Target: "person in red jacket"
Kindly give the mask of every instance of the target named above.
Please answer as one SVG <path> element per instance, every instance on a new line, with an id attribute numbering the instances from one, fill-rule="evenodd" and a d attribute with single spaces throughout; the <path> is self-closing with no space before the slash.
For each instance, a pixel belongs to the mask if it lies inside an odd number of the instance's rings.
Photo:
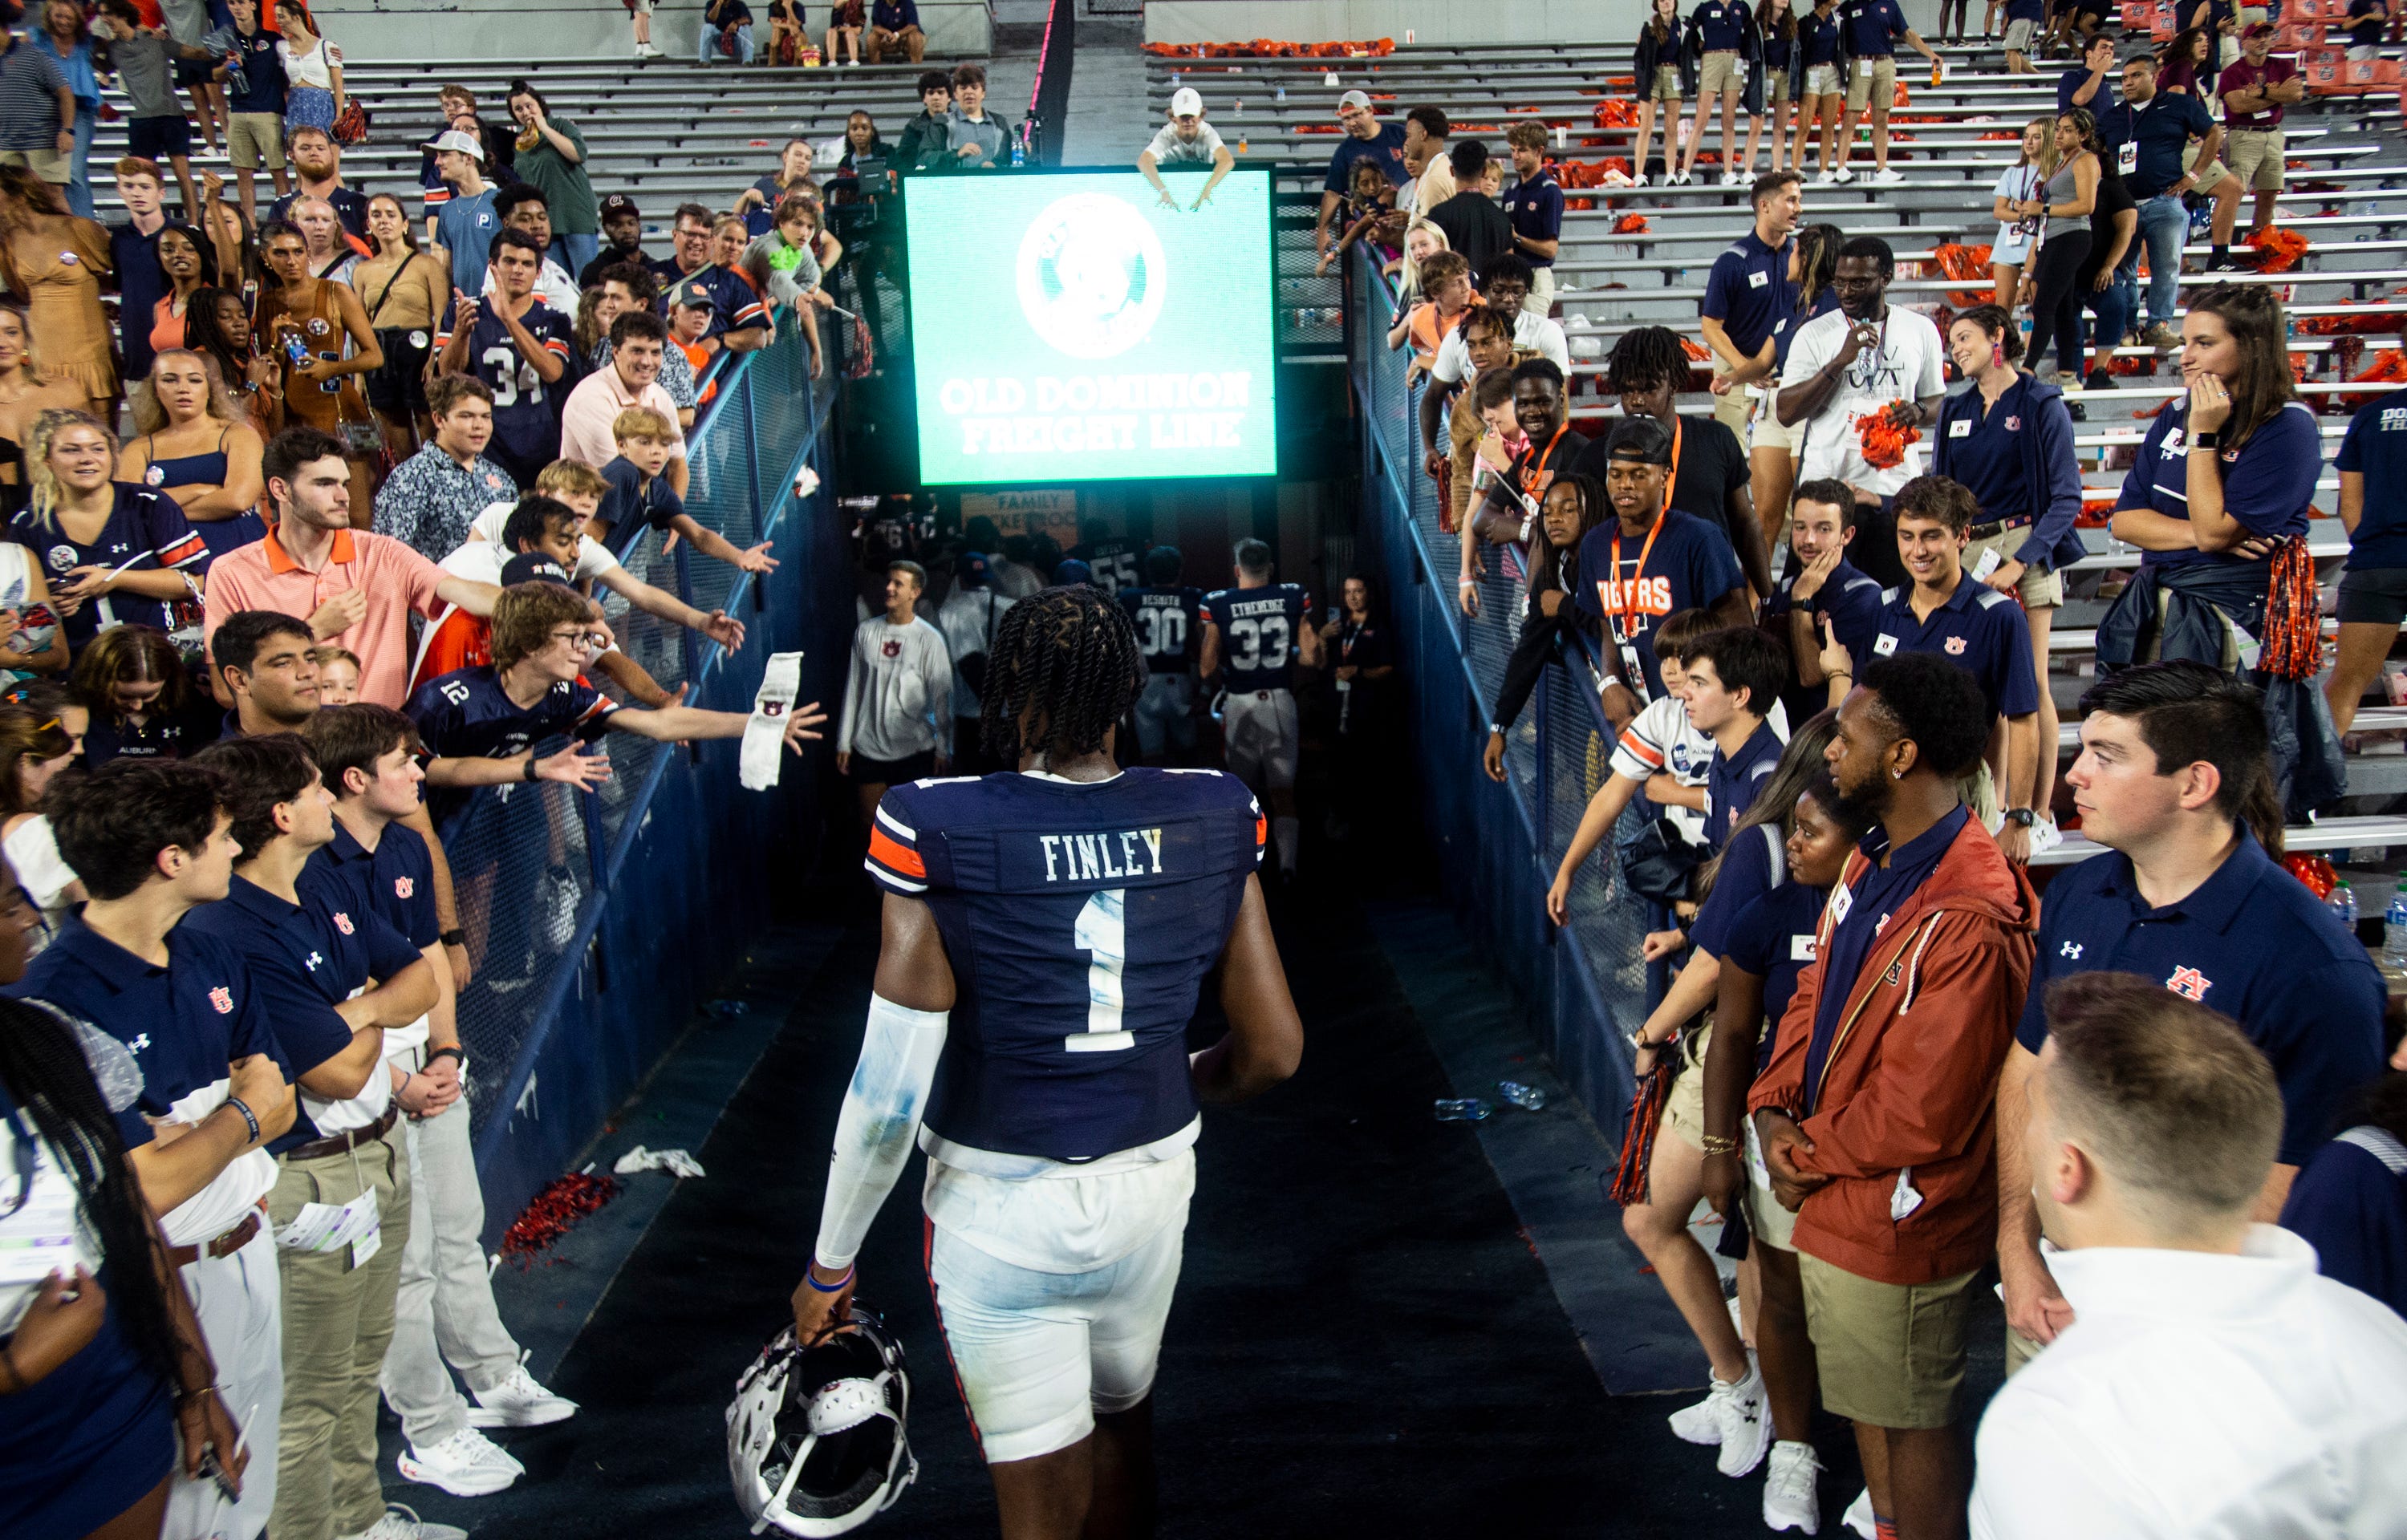
<path id="1" fill-rule="evenodd" d="M 1987 712 L 1973 677 L 1936 653 L 1871 659 L 1841 710 L 1828 760 L 1850 821 L 1871 826 L 1824 913 L 1815 954 L 1781 1023 L 1774 1056 L 1748 1097 L 1775 1199 L 1798 1215 L 1793 1237 L 1826 1408 L 1854 1420 L 1879 1534 L 1915 1539 L 1962 1535 L 1970 1474 L 1956 1422 L 1973 1278 L 1995 1250 L 1994 1092 L 2030 982 L 2039 903 L 2031 886 L 1959 800 L 1956 784 L 1985 749 Z"/>

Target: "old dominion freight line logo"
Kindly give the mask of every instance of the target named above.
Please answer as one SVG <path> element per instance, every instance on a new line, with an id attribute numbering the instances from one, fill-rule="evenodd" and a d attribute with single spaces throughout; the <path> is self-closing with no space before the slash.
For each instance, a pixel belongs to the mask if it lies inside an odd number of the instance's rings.
<path id="1" fill-rule="evenodd" d="M 1115 357 L 1147 338 L 1166 297 L 1167 271 L 1162 247 L 1153 227 L 1136 208 L 1107 194 L 1083 193 L 1061 198 L 1044 209 L 1032 222 L 1019 246 L 1016 270 L 1018 297 L 1027 321 L 1037 335 L 1063 353 L 1090 360 Z"/>

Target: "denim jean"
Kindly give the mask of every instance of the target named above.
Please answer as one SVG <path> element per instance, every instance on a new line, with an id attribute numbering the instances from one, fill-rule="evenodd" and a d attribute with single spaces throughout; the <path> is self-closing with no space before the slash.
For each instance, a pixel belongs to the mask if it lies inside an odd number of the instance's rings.
<path id="1" fill-rule="evenodd" d="M 2140 235 L 2146 249 L 2151 272 L 2146 298 L 2148 321 L 2177 327 L 2178 279 L 2181 270 L 2181 255 L 2189 229 L 2189 215 L 2180 196 L 2166 192 L 2143 203 L 2139 210 Z"/>
<path id="2" fill-rule="evenodd" d="M 596 233 L 563 233 L 555 234 L 548 255 L 561 263 L 572 281 L 577 279 L 586 265 L 593 261 L 600 249 L 600 236 Z"/>
<path id="3" fill-rule="evenodd" d="M 2087 346 L 2091 348 L 2117 346 L 2139 307 L 2136 270 L 2139 243 L 2134 240 L 2130 250 L 2115 269 L 2105 290 L 2093 290 L 2084 298 L 2087 310 L 2096 318 L 2087 324 Z"/>
<path id="4" fill-rule="evenodd" d="M 89 171 L 89 158 L 96 126 L 96 109 L 78 104 L 75 119 L 74 148 L 70 161 L 71 178 L 64 190 L 71 213 L 86 219 L 95 218 Z"/>
<path id="5" fill-rule="evenodd" d="M 698 49 L 698 62 L 705 66 L 721 62 L 718 48 L 719 30 L 705 23 L 702 29 Z M 751 25 L 744 24 L 735 29 L 738 62 L 746 65 L 750 64 L 755 54 Z"/>

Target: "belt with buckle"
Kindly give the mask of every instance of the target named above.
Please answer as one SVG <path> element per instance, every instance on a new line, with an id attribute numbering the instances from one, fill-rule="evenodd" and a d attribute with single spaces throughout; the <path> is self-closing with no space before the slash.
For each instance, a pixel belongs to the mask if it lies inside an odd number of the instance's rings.
<path id="1" fill-rule="evenodd" d="M 256 1205 L 236 1225 L 206 1243 L 168 1248 L 171 1263 L 178 1267 L 192 1264 L 205 1255 L 213 1259 L 221 1259 L 237 1251 L 257 1235 L 262 1225 L 262 1207 Z"/>
<path id="2" fill-rule="evenodd" d="M 392 1127 L 397 1119 L 398 1108 L 389 1107 L 387 1112 L 372 1124 L 308 1142 L 284 1151 L 284 1161 L 311 1160 L 349 1152 L 360 1145 L 378 1139 Z"/>
<path id="3" fill-rule="evenodd" d="M 2025 516 L 1974 526 L 1969 531 L 1968 538 L 1974 541 L 1983 540 L 2015 530 L 2030 526 L 2034 521 L 2030 516 Z"/>

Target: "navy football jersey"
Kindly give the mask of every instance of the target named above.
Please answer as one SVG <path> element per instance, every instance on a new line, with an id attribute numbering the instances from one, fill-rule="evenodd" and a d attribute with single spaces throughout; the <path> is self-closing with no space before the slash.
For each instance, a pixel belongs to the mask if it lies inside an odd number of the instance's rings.
<path id="1" fill-rule="evenodd" d="M 491 307 L 501 302 L 495 295 L 480 305 L 469 346 L 469 372 L 492 390 L 493 438 L 520 461 L 547 462 L 558 457 L 561 438 L 560 409 L 575 381 L 573 368 L 548 387 L 522 355 Z M 576 360 L 574 321 L 536 299 L 520 319 L 523 327 L 549 352 L 572 367 Z M 449 344 L 451 335 L 448 322 L 434 343 L 438 352 Z"/>
<path id="2" fill-rule="evenodd" d="M 1249 791 L 1220 771 L 1131 768 L 1107 783 L 1078 784 L 1018 772 L 929 780 L 890 787 L 876 817 L 865 866 L 887 891 L 927 901 L 937 920 L 956 978 L 957 996 L 924 1123 L 933 1135 L 974 1149 L 1065 1161 L 1089 1161 L 1173 1136 L 1198 1115 L 1184 1040 L 1203 981 L 1221 955 L 1263 845 L 1264 823 Z"/>
<path id="3" fill-rule="evenodd" d="M 1180 586 L 1123 588 L 1118 600 L 1130 615 L 1150 671 L 1159 674 L 1190 671 L 1194 665 L 1195 648 L 1200 644 L 1202 593 L 1198 588 Z"/>
<path id="4" fill-rule="evenodd" d="M 1068 558 L 1087 562 L 1092 573 L 1094 585 L 1109 595 L 1118 597 L 1142 584 L 1141 563 L 1142 548 L 1135 541 L 1115 537 L 1081 544 L 1067 553 Z"/>
<path id="5" fill-rule="evenodd" d="M 606 720 L 620 704 L 599 693 L 582 679 L 558 682 L 530 708 L 521 709 L 509 699 L 491 664 L 451 671 L 425 684 L 412 697 L 406 709 L 429 755 L 443 757 L 511 757 L 553 736 L 567 735 L 590 743 L 606 731 Z"/>
<path id="6" fill-rule="evenodd" d="M 1280 582 L 1255 588 L 1232 588 L 1216 591 L 1204 600 L 1205 615 L 1221 632 L 1221 664 L 1228 691 L 1242 692 L 1291 688 L 1295 655 L 1312 611 L 1311 596 L 1301 585 Z"/>

